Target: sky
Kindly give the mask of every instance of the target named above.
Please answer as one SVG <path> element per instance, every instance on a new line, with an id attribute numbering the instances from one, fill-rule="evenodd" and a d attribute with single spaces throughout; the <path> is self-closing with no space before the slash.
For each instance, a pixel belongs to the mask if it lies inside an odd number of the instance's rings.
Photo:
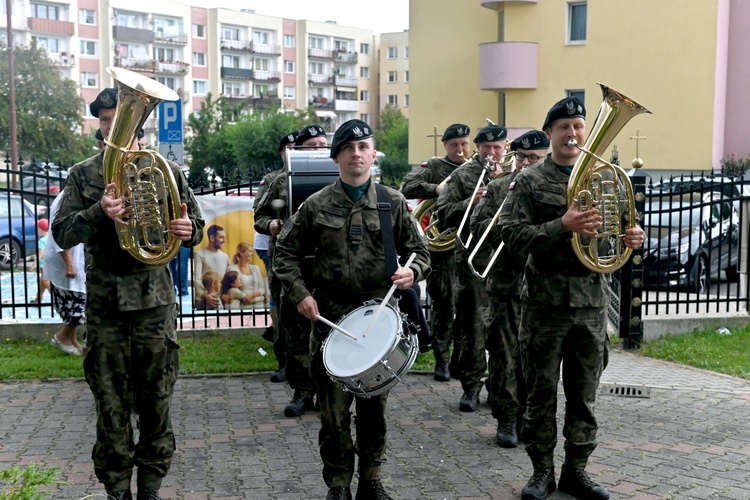
<path id="1" fill-rule="evenodd" d="M 349 0 L 319 0 L 315 1 L 307 0 L 182 0 L 187 4 L 204 7 L 223 7 L 237 10 L 244 9 L 252 9 L 257 14 L 296 19 L 305 19 L 317 21 L 335 20 L 339 25 L 369 29 L 378 34 L 383 33 L 398 32 L 408 29 L 409 7 L 409 0 L 377 0 L 373 2 L 356 3 Z"/>

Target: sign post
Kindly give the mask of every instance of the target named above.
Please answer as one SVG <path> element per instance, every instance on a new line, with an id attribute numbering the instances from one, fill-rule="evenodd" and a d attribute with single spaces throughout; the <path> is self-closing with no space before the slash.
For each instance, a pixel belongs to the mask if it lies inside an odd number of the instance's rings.
<path id="1" fill-rule="evenodd" d="M 159 151 L 162 156 L 178 164 L 184 164 L 183 153 L 183 134 L 182 99 L 175 101 L 163 101 L 158 106 L 159 134 Z"/>

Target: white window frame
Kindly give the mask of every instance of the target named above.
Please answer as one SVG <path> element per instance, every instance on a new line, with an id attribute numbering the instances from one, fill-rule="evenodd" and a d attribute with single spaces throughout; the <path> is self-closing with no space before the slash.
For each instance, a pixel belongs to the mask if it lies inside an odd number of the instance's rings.
<path id="1" fill-rule="evenodd" d="M 404 57 L 405 59 L 409 59 L 409 46 L 407 45 L 408 46 L 404 46 Z"/>
<path id="2" fill-rule="evenodd" d="M 398 79 L 397 77 L 398 71 L 388 71 L 387 74 L 387 83 L 398 83 Z"/>
<path id="3" fill-rule="evenodd" d="M 312 36 L 309 37 L 309 42 L 310 48 L 315 49 L 323 49 L 324 47 L 324 39 L 320 37 Z"/>
<path id="4" fill-rule="evenodd" d="M 99 53 L 99 46 L 97 40 L 83 39 L 79 39 L 79 52 L 81 57 L 88 58 L 94 58 L 98 57 Z"/>
<path id="5" fill-rule="evenodd" d="M 361 43 L 360 46 L 360 54 L 367 55 L 369 55 L 369 51 L 370 45 L 369 43 Z"/>
<path id="6" fill-rule="evenodd" d="M 295 72 L 295 61 L 285 60 L 284 63 L 284 72 L 290 74 L 294 74 Z"/>
<path id="7" fill-rule="evenodd" d="M 296 44 L 296 39 L 295 35 L 289 34 L 284 34 L 284 47 L 289 48 L 295 48 Z"/>
<path id="8" fill-rule="evenodd" d="M 398 47 L 388 47 L 387 50 L 387 59 L 391 60 L 393 59 L 397 59 L 398 55 Z"/>
<path id="9" fill-rule="evenodd" d="M 284 86 L 283 92 L 284 94 L 284 99 L 296 99 L 296 90 L 294 86 Z"/>
<path id="10" fill-rule="evenodd" d="M 206 38 L 206 25 L 198 24 L 193 24 L 192 27 L 192 36 L 193 38 L 204 39 Z"/>
<path id="11" fill-rule="evenodd" d="M 98 73 L 94 72 L 80 72 L 80 83 L 82 88 L 99 88 L 99 84 Z"/>
<path id="12" fill-rule="evenodd" d="M 568 2 L 567 7 L 566 36 L 566 43 L 569 45 L 579 45 L 586 44 L 587 38 L 587 1 L 576 1 L 574 2 Z M 583 22 L 583 34 L 573 34 L 573 25 L 580 15 L 584 15 Z M 583 14 L 581 14 L 581 7 L 583 7 Z"/>
<path id="13" fill-rule="evenodd" d="M 409 83 L 409 70 L 404 70 L 404 74 L 403 83 Z"/>
<path id="14" fill-rule="evenodd" d="M 360 120 L 368 124 L 369 126 L 370 122 L 369 113 L 363 113 L 361 114 L 360 115 Z"/>
<path id="15" fill-rule="evenodd" d="M 208 81 L 204 79 L 193 79 L 193 94 L 196 96 L 203 96 L 207 95 L 208 91 Z M 202 89 L 197 88 L 202 86 Z"/>
<path id="16" fill-rule="evenodd" d="M 371 78 L 370 77 L 370 68 L 365 66 L 361 67 L 360 68 L 360 78 L 367 79 Z"/>
<path id="17" fill-rule="evenodd" d="M 368 90 L 360 90 L 360 101 L 363 102 L 369 102 L 370 100 L 370 91 Z"/>
<path id="18" fill-rule="evenodd" d="M 85 9 L 81 8 L 79 11 L 79 24 L 86 25 L 96 25 L 96 11 L 91 9 Z M 90 22 L 88 21 L 89 15 L 91 20 Z"/>
<path id="19" fill-rule="evenodd" d="M 206 63 L 207 59 L 207 54 L 202 52 L 193 52 L 193 66 L 200 67 L 204 67 L 208 65 Z"/>
<path id="20" fill-rule="evenodd" d="M 392 106 L 397 107 L 398 105 L 398 96 L 394 94 L 389 94 L 391 95 L 387 95 L 386 104 Z"/>
<path id="21" fill-rule="evenodd" d="M 404 97 L 404 107 L 407 108 L 409 107 L 409 94 L 405 94 Z"/>

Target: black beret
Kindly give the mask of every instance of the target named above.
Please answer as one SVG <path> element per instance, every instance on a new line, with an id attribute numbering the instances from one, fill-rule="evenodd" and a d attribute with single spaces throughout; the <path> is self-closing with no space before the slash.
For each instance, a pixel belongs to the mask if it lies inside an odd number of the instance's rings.
<path id="1" fill-rule="evenodd" d="M 94 117 L 98 118 L 100 109 L 111 109 L 116 107 L 117 103 L 117 88 L 106 88 L 101 91 L 97 97 L 90 105 L 90 112 Z"/>
<path id="2" fill-rule="evenodd" d="M 496 125 L 488 125 L 478 131 L 477 135 L 474 139 L 473 143 L 490 142 L 499 141 L 507 139 L 507 130 L 503 127 Z"/>
<path id="3" fill-rule="evenodd" d="M 326 137 L 325 131 L 322 127 L 316 124 L 314 124 L 305 127 L 301 130 L 295 140 L 295 145 L 298 146 L 302 145 L 304 142 L 312 138 L 321 136 Z"/>
<path id="4" fill-rule="evenodd" d="M 140 130 L 137 136 L 138 139 L 142 139 L 143 138 L 145 134 L 143 129 L 140 129 Z"/>
<path id="5" fill-rule="evenodd" d="M 293 131 L 285 136 L 279 141 L 278 151 L 284 150 L 288 144 L 294 144 L 299 134 L 299 131 Z"/>
<path id="6" fill-rule="evenodd" d="M 336 158 L 342 146 L 347 142 L 363 140 L 364 139 L 371 138 L 373 134 L 371 127 L 366 123 L 358 119 L 354 119 L 346 122 L 339 127 L 335 133 L 332 141 L 330 157 L 332 158 Z"/>
<path id="7" fill-rule="evenodd" d="M 97 129 L 95 136 L 97 140 L 102 141 L 104 140 L 103 137 L 101 130 L 102 129 Z"/>
<path id="8" fill-rule="evenodd" d="M 470 135 L 470 127 L 466 125 L 462 124 L 453 124 L 447 127 L 442 137 L 442 142 L 445 142 L 451 139 L 468 136 Z"/>
<path id="9" fill-rule="evenodd" d="M 586 114 L 585 108 L 582 102 L 578 98 L 571 96 L 558 101 L 549 111 L 543 125 L 542 130 L 545 130 L 554 120 L 569 118 L 585 118 Z"/>
<path id="10" fill-rule="evenodd" d="M 518 149 L 530 150 L 543 149 L 547 149 L 551 143 L 544 132 L 532 130 L 522 135 L 511 142 L 510 149 L 511 151 L 515 151 Z"/>

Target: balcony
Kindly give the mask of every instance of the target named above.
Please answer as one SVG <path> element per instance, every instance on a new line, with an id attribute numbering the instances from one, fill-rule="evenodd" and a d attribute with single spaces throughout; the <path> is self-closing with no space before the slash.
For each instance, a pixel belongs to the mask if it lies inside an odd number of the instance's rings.
<path id="1" fill-rule="evenodd" d="M 335 109 L 335 102 L 333 99 L 329 99 L 323 96 L 311 96 L 309 104 L 316 109 Z"/>
<path id="2" fill-rule="evenodd" d="M 242 102 L 247 101 L 248 97 L 246 94 L 228 94 L 230 95 L 221 94 L 221 97 L 235 104 Z"/>
<path id="3" fill-rule="evenodd" d="M 480 66 L 480 89 L 485 90 L 516 89 L 536 89 L 538 85 L 538 44 L 529 42 L 497 42 L 491 43 L 479 44 L 479 60 L 487 62 Z"/>
<path id="4" fill-rule="evenodd" d="M 137 42 L 145 44 L 153 43 L 154 39 L 154 33 L 150 30 L 134 28 L 123 26 L 113 26 L 113 39 L 121 41 Z"/>
<path id="5" fill-rule="evenodd" d="M 538 3 L 538 0 L 480 0 L 481 6 L 494 10 L 500 10 L 501 4 L 511 2 L 519 2 L 534 3 Z"/>
<path id="6" fill-rule="evenodd" d="M 74 23 L 72 22 L 46 19 L 32 17 L 28 19 L 28 27 L 31 31 L 70 36 L 74 35 L 75 31 Z"/>
<path id="7" fill-rule="evenodd" d="M 281 81 L 281 73 L 278 71 L 254 70 L 253 73 L 252 79 L 256 81 L 279 82 Z"/>
<path id="8" fill-rule="evenodd" d="M 252 107 L 256 109 L 264 110 L 279 109 L 281 106 L 281 100 L 277 97 L 266 96 L 262 97 L 251 97 L 249 100 Z"/>
<path id="9" fill-rule="evenodd" d="M 270 44 L 265 44 L 252 42 L 250 48 L 250 52 L 257 54 L 274 55 L 278 56 L 282 54 L 282 50 L 280 45 Z"/>
<path id="10" fill-rule="evenodd" d="M 335 85 L 337 86 L 352 87 L 356 88 L 358 86 L 358 82 L 359 78 L 358 77 L 342 75 L 335 75 Z"/>
<path id="11" fill-rule="evenodd" d="M 187 45 L 188 41 L 187 33 L 182 33 L 174 35 L 165 35 L 164 33 L 154 32 L 154 43 L 158 44 L 175 45 Z"/>
<path id="12" fill-rule="evenodd" d="M 308 76 L 309 78 L 308 83 L 324 84 L 333 84 L 333 75 L 329 74 L 319 74 L 311 73 Z"/>
<path id="13" fill-rule="evenodd" d="M 221 67 L 221 78 L 234 79 L 251 80 L 253 77 L 253 69 L 246 69 L 226 67 Z"/>
<path id="14" fill-rule="evenodd" d="M 154 70 L 156 65 L 156 61 L 149 59 L 139 59 L 127 57 L 115 57 L 115 66 L 116 66 L 143 73 L 153 76 Z"/>
<path id="15" fill-rule="evenodd" d="M 48 57 L 52 62 L 55 65 L 63 67 L 71 67 L 75 66 L 75 54 L 69 54 L 66 52 L 61 52 L 59 53 L 48 53 Z"/>
<path id="16" fill-rule="evenodd" d="M 312 58 L 323 59 L 332 59 L 333 52 L 331 50 L 327 49 L 310 48 L 308 51 L 308 57 Z"/>
<path id="17" fill-rule="evenodd" d="M 155 71 L 156 73 L 179 74 L 187 74 L 189 70 L 189 64 L 184 62 L 178 61 L 156 61 Z"/>
<path id="18" fill-rule="evenodd" d="M 355 112 L 359 111 L 359 101 L 353 100 L 335 99 L 335 111 L 342 111 Z"/>
<path id="19" fill-rule="evenodd" d="M 250 51 L 251 49 L 252 43 L 246 40 L 242 40 L 220 39 L 220 50 L 241 51 Z"/>
<path id="20" fill-rule="evenodd" d="M 334 61 L 347 64 L 357 64 L 358 60 L 358 54 L 355 52 L 350 52 L 342 49 L 333 51 L 333 57 Z"/>

